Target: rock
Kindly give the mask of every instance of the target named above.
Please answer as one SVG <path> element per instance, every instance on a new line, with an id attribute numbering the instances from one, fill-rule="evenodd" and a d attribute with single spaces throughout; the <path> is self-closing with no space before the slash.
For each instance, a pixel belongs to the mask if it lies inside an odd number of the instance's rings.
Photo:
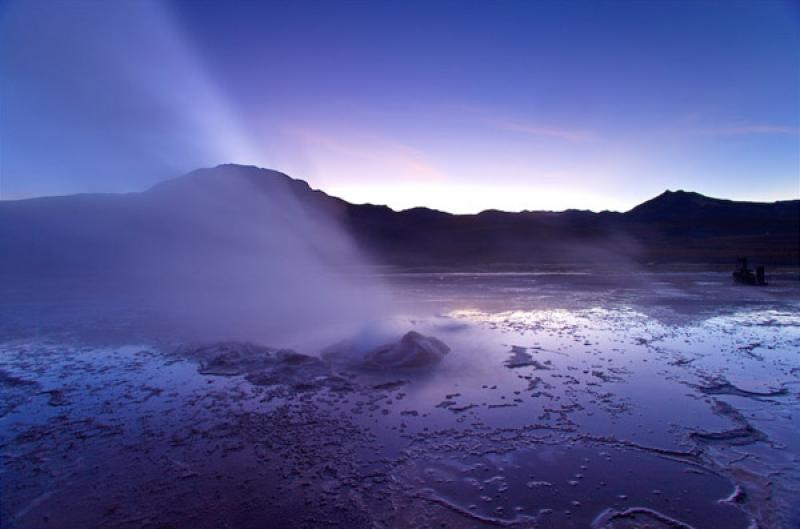
<path id="1" fill-rule="evenodd" d="M 229 376 L 244 374 L 272 363 L 272 356 L 277 350 L 246 342 L 220 342 L 192 348 L 183 348 L 181 353 L 199 362 L 200 366 L 199 373 L 208 375 Z"/>
<path id="2" fill-rule="evenodd" d="M 449 347 L 439 340 L 433 337 L 427 337 L 415 331 L 410 331 L 403 336 L 399 342 L 382 346 L 368 352 L 365 356 L 365 367 L 380 369 L 407 368 L 421 368 L 428 367 L 437 363 L 450 351 Z"/>
<path id="3" fill-rule="evenodd" d="M 284 385 L 292 387 L 299 391 L 305 391 L 317 388 L 331 383 L 338 389 L 343 389 L 341 377 L 332 377 L 329 364 L 316 357 L 306 355 L 289 350 L 280 350 L 274 354 L 271 362 L 265 364 L 263 368 L 249 372 L 246 376 L 247 380 L 256 385 Z"/>
<path id="4" fill-rule="evenodd" d="M 183 350 L 185 355 L 198 361 L 200 365 L 199 370 L 200 374 L 224 376 L 244 375 L 247 380 L 256 385 L 284 385 L 300 390 L 312 389 L 328 383 L 336 390 L 344 390 L 349 388 L 349 383 L 331 375 L 329 364 L 321 359 L 286 349 L 275 349 L 245 342 L 222 342 Z"/>

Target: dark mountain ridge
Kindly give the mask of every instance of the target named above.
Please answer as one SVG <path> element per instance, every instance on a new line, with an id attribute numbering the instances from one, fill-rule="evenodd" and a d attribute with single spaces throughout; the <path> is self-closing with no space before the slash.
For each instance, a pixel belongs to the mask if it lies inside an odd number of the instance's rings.
<path id="1" fill-rule="evenodd" d="M 457 215 L 422 207 L 397 212 L 382 205 L 350 204 L 277 171 L 237 165 L 224 165 L 209 169 L 201 169 L 157 185 L 141 193 L 75 195 L 0 202 L 0 243 L 3 259 L 0 270 L 7 279 L 21 272 L 47 274 L 63 269 L 96 270 L 167 245 L 192 245 L 196 249 L 210 246 L 210 238 L 233 240 L 237 247 L 245 246 L 258 223 L 281 223 L 284 208 L 300 208 L 304 215 L 347 230 L 359 248 L 377 264 L 411 267 L 520 267 L 551 264 L 679 263 L 733 263 L 738 255 L 748 255 L 752 261 L 772 265 L 797 265 L 800 233 L 800 200 L 759 203 L 717 199 L 686 191 L 668 191 L 625 212 L 568 210 L 563 212 L 525 211 L 516 213 L 491 210 L 469 215 Z M 197 230 L 198 217 L 204 228 Z"/>

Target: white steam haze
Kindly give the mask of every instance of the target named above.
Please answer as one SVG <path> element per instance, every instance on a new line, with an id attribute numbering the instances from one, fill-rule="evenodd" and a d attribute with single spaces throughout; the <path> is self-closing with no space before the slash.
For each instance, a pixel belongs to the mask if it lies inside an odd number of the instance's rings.
<path id="1" fill-rule="evenodd" d="M 6 157 L 3 172 L 26 175 L 27 188 L 18 193 L 0 195 L 0 287 L 5 296 L 32 296 L 72 302 L 76 312 L 93 307 L 112 315 L 115 308 L 145 311 L 166 327 L 176 327 L 199 338 L 260 340 L 272 346 L 323 334 L 325 328 L 350 327 L 379 314 L 383 296 L 375 283 L 353 274 L 367 264 L 342 227 L 338 202 L 317 195 L 279 173 L 238 166 L 223 166 L 166 181 L 145 192 L 122 195 L 88 195 L 21 200 L 17 198 L 74 191 L 73 182 L 90 182 L 89 190 L 137 190 L 197 168 L 232 162 L 270 166 L 275 146 L 250 132 L 165 4 L 147 1 L 117 4 L 58 2 L 45 5 L 12 0 L 0 16 L 0 66 L 4 77 L 60 88 L 47 93 L 25 91 L 23 83 L 6 82 L 7 113 L 30 116 L 29 127 L 4 136 L 4 153 L 20 152 L 38 136 L 49 140 L 41 156 Z M 40 193 L 42 181 L 61 182 Z M 318 204 L 303 203 L 316 195 Z"/>
<path id="2" fill-rule="evenodd" d="M 84 195 L 12 201 L 0 204 L 0 242 L 13 258 L 0 265 L 3 291 L 75 302 L 79 310 L 81 303 L 143 311 L 195 339 L 247 339 L 279 346 L 310 343 L 355 332 L 369 320 L 380 318 L 386 299 L 379 284 L 362 273 L 368 264 L 348 235 L 341 217 L 344 204 L 280 173 L 253 167 L 229 165 L 197 171 L 161 184 L 145 192 L 123 195 Z"/>
<path id="3" fill-rule="evenodd" d="M 151 194 L 176 195 L 163 198 L 177 229 L 164 248 L 154 248 L 151 254 L 164 256 L 153 263 L 154 277 L 169 280 L 162 288 L 166 307 L 172 307 L 204 325 L 224 325 L 239 334 L 275 341 L 280 335 L 295 338 L 319 334 L 331 327 L 355 327 L 380 313 L 382 295 L 377 284 L 362 273 L 368 263 L 356 248 L 342 224 L 340 205 L 279 174 L 250 167 L 227 166 L 208 171 L 200 171 L 185 177 L 186 185 L 179 181 L 165 183 L 152 190 Z"/>
<path id="4" fill-rule="evenodd" d="M 28 2 L 24 0 L 9 0 L 0 5 L 0 75 L 4 81 L 2 88 L 3 105 L 1 199 L 10 199 L 79 192 L 140 191 L 158 182 L 196 169 L 226 163 L 254 164 L 264 167 L 284 167 L 275 159 L 276 145 L 250 130 L 241 117 L 246 114 L 220 85 L 167 3 L 158 1 L 124 2 Z M 25 181 L 13 188 L 7 182 Z M 11 130 L 9 125 L 25 123 Z"/>

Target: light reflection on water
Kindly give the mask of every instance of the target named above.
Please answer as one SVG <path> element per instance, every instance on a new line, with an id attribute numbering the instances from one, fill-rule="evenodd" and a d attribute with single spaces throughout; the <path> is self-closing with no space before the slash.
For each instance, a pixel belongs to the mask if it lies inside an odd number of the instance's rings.
<path id="1" fill-rule="evenodd" d="M 56 474 L 85 471 L 120 443 L 188 477 L 212 468 L 235 484 L 247 479 L 268 481 L 281 474 L 281 485 L 335 490 L 338 482 L 352 494 L 370 495 L 357 464 L 334 466 L 328 449 L 309 444 L 319 436 L 346 448 L 350 439 L 323 425 L 320 417 L 358 426 L 372 441 L 355 443 L 348 454 L 369 463 L 370 472 L 392 476 L 384 491 L 394 498 L 428 496 L 420 509 L 446 508 L 462 525 L 541 518 L 544 527 L 587 527 L 603 510 L 642 506 L 694 524 L 699 529 L 726 518 L 729 528 L 748 526 L 738 509 L 717 503 L 739 484 L 750 492 L 749 511 L 769 521 L 758 509 L 771 510 L 790 521 L 792 504 L 800 495 L 800 436 L 796 422 L 800 409 L 800 315 L 792 284 L 773 291 L 725 290 L 708 297 L 724 280 L 713 274 L 696 281 L 683 275 L 666 277 L 650 289 L 623 284 L 608 287 L 599 279 L 579 273 L 542 283 L 541 277 L 456 274 L 443 279 L 435 275 L 404 278 L 399 288 L 398 314 L 375 331 L 370 340 L 395 337 L 411 329 L 442 339 L 452 350 L 439 365 L 427 371 L 350 373 L 359 390 L 337 394 L 329 390 L 272 396 L 269 388 L 254 386 L 240 377 L 199 376 L 193 363 L 164 355 L 175 341 L 162 338 L 141 346 L 99 345 L 97 333 L 85 342 L 73 322 L 95 323 L 90 316 L 75 316 L 55 327 L 69 331 L 70 340 L 55 332 L 33 340 L 8 331 L 0 355 L 0 369 L 40 384 L 36 391 L 5 385 L 2 389 L 26 399 L 1 422 L 4 451 L 16 454 L 48 450 L 73 463 L 52 469 Z M 46 489 L 22 458 L 16 455 L 21 492 L 9 493 L 15 516 Z M 110 470 L 137 484 L 144 466 L 123 458 Z M 35 433 L 44 431 L 66 447 L 70 434 L 85 436 L 92 448 L 65 450 Z M 80 478 L 69 485 L 41 504 L 57 513 L 58 502 L 79 493 Z M 315 480 L 280 466 L 298 456 L 325 480 Z M 288 423 L 268 419 L 266 427 L 254 429 L 252 415 L 266 417 L 288 405 Z M 299 447 L 297 452 L 273 438 L 282 427 Z M 758 495 L 767 476 L 771 483 L 770 504 Z M 142 344 L 125 335 L 127 326 L 118 327 L 113 339 Z M 63 390 L 64 403 L 49 404 L 54 389 Z M 557 495 L 548 486 L 527 485 L 533 482 L 559 483 Z M 211 497 L 216 476 L 200 488 Z M 123 495 L 127 489 L 122 480 L 110 488 Z M 135 327 L 133 336 L 147 336 L 146 327 Z M 732 437 L 696 436 L 733 431 Z M 308 345 L 321 341 L 309 330 Z M 301 346 L 301 352 L 315 353 L 319 348 Z M 617 474 L 618 466 L 628 466 L 632 472 Z M 718 405 L 729 403 L 736 413 Z M 78 422 L 92 417 L 96 424 Z"/>

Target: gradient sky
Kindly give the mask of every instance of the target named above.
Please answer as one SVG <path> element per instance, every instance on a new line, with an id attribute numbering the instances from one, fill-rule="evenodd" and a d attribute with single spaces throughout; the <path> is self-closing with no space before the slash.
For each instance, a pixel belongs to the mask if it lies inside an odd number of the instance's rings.
<path id="1" fill-rule="evenodd" d="M 352 202 L 384 203 L 399 209 L 422 205 L 454 212 L 575 208 L 624 210 L 667 189 L 687 189 L 718 197 L 753 200 L 791 199 L 800 194 L 800 3 L 778 1 L 459 2 L 264 2 L 120 0 L 0 0 L 0 199 L 81 192 L 136 191 L 198 167 L 234 162 L 278 169 Z"/>

